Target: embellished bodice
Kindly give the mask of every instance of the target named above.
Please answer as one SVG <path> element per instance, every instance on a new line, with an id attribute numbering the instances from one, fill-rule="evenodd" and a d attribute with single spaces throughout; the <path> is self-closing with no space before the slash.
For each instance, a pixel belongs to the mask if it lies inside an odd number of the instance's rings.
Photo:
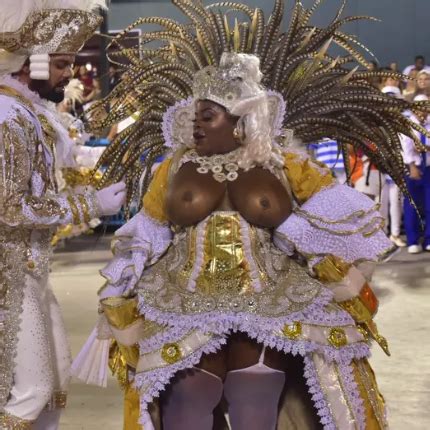
<path id="1" fill-rule="evenodd" d="M 315 300 L 324 288 L 318 281 L 309 276 L 305 269 L 282 252 L 273 245 L 270 231 L 252 226 L 237 212 L 215 212 L 197 225 L 183 229 L 176 234 L 173 243 L 163 258 L 145 270 L 138 285 L 138 290 L 148 304 L 164 311 L 192 314 L 216 311 L 237 312 L 250 312 L 269 316 L 286 315 L 301 310 Z"/>

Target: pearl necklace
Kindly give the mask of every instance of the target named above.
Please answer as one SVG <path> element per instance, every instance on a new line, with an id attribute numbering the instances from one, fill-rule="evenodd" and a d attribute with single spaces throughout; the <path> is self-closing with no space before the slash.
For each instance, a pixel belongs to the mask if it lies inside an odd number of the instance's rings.
<path id="1" fill-rule="evenodd" d="M 197 172 L 201 174 L 206 174 L 212 171 L 212 176 L 217 182 L 234 181 L 238 178 L 238 169 L 239 171 L 238 161 L 240 153 L 240 148 L 225 154 L 218 154 L 211 156 L 199 156 L 195 149 L 191 150 L 185 154 L 184 162 L 190 161 L 199 165 Z"/>

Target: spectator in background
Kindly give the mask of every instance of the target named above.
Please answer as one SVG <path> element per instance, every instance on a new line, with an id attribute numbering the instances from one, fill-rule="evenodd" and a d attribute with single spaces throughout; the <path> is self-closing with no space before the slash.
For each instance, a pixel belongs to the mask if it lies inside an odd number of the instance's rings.
<path id="1" fill-rule="evenodd" d="M 327 139 L 319 143 L 308 145 L 308 150 L 313 156 L 316 160 L 320 162 L 325 164 L 332 172 L 338 183 L 343 184 L 346 182 L 346 174 L 344 164 L 343 156 L 339 149 L 337 142 L 333 140 Z"/>
<path id="2" fill-rule="evenodd" d="M 414 98 L 419 95 L 424 95 L 429 98 L 430 96 L 430 71 L 424 70 L 417 72 L 416 85 L 416 91 L 414 95 Z"/>
<path id="3" fill-rule="evenodd" d="M 408 76 L 412 79 L 410 79 L 406 81 L 406 85 L 403 91 L 403 96 L 406 100 L 411 101 L 412 101 L 414 97 L 417 90 L 417 83 L 416 79 L 418 72 L 416 69 L 412 69 L 409 73 Z"/>
<path id="4" fill-rule="evenodd" d="M 371 162 L 367 156 L 363 151 L 353 151 L 353 147 L 350 147 L 349 160 L 351 168 L 351 183 L 356 190 L 361 192 L 370 198 L 376 203 L 380 203 L 382 190 L 385 184 L 385 176 L 381 174 L 375 165 L 371 163 Z M 372 144 L 368 142 L 368 145 L 371 149 Z"/>
<path id="5" fill-rule="evenodd" d="M 413 65 L 408 66 L 403 70 L 403 74 L 408 76 L 412 70 L 414 70 L 415 69 L 418 73 L 422 70 L 426 70 L 430 72 L 430 66 L 425 64 L 425 60 L 424 56 L 420 55 L 415 56 L 415 61 Z"/>
<path id="6" fill-rule="evenodd" d="M 385 175 L 385 184 L 382 189 L 381 200 L 381 212 L 386 221 L 386 232 L 389 236 L 390 240 L 398 247 L 405 247 L 406 243 L 400 236 L 401 223 L 403 210 L 402 209 L 402 194 L 399 188 L 393 181 L 390 176 Z M 396 98 L 403 98 L 400 89 L 400 81 L 390 77 L 383 80 L 381 92 Z"/>
<path id="7" fill-rule="evenodd" d="M 424 236 L 423 247 L 420 242 L 422 234 L 420 218 L 415 209 L 406 197 L 404 200 L 404 223 L 407 237 L 408 253 L 415 254 L 424 250 L 430 252 L 430 153 L 421 153 L 417 151 L 414 141 L 410 137 L 402 136 L 402 143 L 404 159 L 405 164 L 409 167 L 410 175 L 406 178 L 408 190 L 423 216 L 424 226 Z M 414 112 L 409 118 L 430 131 L 430 117 L 420 112 Z M 427 137 L 419 132 L 415 131 L 416 136 L 420 139 L 421 143 L 430 149 L 430 143 Z M 414 99 L 417 101 L 428 100 L 428 97 L 424 95 L 419 95 Z"/>
<path id="8" fill-rule="evenodd" d="M 391 64 L 390 62 L 389 69 L 394 72 L 399 72 L 398 63 L 396 62 L 392 62 Z"/>

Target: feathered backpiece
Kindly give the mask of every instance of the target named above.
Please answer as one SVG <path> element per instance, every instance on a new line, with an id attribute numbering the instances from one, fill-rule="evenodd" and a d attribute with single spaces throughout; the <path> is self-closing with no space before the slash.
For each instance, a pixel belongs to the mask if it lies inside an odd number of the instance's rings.
<path id="1" fill-rule="evenodd" d="M 93 34 L 101 21 L 101 17 L 96 13 L 99 8 L 106 9 L 106 0 L 1 0 L 0 27 L 0 74 L 11 73 L 18 71 L 26 59 L 34 55 L 44 55 L 58 53 L 76 53 Z"/>
<path id="2" fill-rule="evenodd" d="M 139 111 L 137 121 L 118 135 L 103 154 L 97 168 L 103 164 L 108 166 L 99 187 L 125 177 L 129 187 L 128 202 L 141 197 L 147 186 L 152 164 L 157 157 L 170 149 L 166 147 L 163 119 L 168 109 L 193 95 L 194 78 L 200 70 L 210 65 L 218 67 L 223 52 L 249 53 L 259 57 L 262 76 L 261 84 L 268 90 L 282 96 L 286 109 L 280 124 L 285 132 L 293 130 L 295 136 L 304 143 L 315 142 L 328 138 L 336 140 L 346 157 L 349 145 L 364 152 L 380 170 L 389 174 L 406 194 L 404 178 L 405 170 L 401 155 L 400 132 L 416 140 L 417 147 L 423 148 L 413 131 L 428 133 L 422 127 L 406 118 L 403 113 L 406 109 L 430 112 L 429 102 L 412 103 L 383 94 L 369 83 L 371 79 L 389 77 L 404 79 L 402 75 L 388 71 L 366 71 L 369 65 L 363 53 L 370 53 L 356 38 L 343 32 L 343 25 L 357 20 L 374 18 L 360 16 L 343 18 L 344 1 L 332 22 L 325 28 L 317 28 L 310 23 L 313 13 L 323 0 L 317 0 L 309 10 L 296 0 L 287 30 L 282 28 L 284 0 L 275 0 L 271 16 L 266 20 L 261 9 L 253 9 L 242 3 L 223 2 L 205 6 L 199 0 L 171 0 L 189 20 L 183 24 L 167 18 L 151 17 L 141 18 L 112 41 L 111 46 L 118 52 L 111 54 L 111 61 L 120 64 L 122 58 L 123 77 L 120 83 L 106 99 L 95 103 L 90 113 L 93 129 L 99 130 L 116 123 Z M 149 26 L 148 30 L 143 29 L 139 46 L 133 49 L 125 49 L 123 45 L 130 32 L 140 26 Z M 344 54 L 334 58 L 329 52 L 331 43 L 344 49 Z M 138 187 L 140 177 L 144 173 L 143 187 Z"/>

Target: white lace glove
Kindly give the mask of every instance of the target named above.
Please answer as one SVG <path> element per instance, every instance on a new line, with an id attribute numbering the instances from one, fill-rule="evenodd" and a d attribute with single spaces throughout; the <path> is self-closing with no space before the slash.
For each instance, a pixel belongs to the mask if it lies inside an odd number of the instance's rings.
<path id="1" fill-rule="evenodd" d="M 96 193 L 96 197 L 98 205 L 99 212 L 99 216 L 105 216 L 114 215 L 118 213 L 125 202 L 126 196 L 126 186 L 124 182 L 119 182 L 105 188 L 101 190 Z"/>

